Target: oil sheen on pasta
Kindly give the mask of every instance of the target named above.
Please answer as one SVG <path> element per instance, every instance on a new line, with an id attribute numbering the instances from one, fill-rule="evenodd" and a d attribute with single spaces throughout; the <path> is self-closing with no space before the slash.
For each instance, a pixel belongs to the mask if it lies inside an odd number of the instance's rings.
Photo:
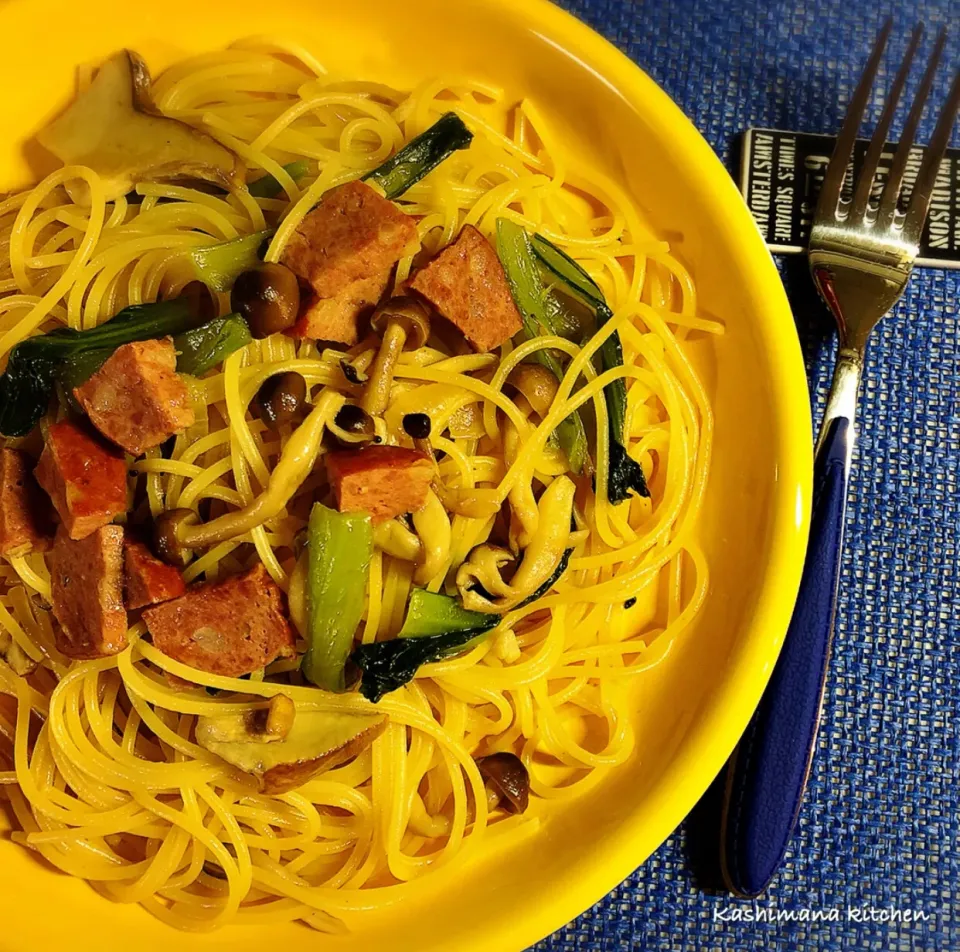
<path id="1" fill-rule="evenodd" d="M 692 278 L 649 229 L 629 196 L 555 147 L 539 109 L 485 85 L 432 79 L 409 93 L 362 81 L 330 81 L 312 56 L 293 47 L 249 42 L 174 65 L 153 86 L 161 110 L 202 127 L 236 151 L 255 174 L 272 173 L 285 190 L 278 198 L 224 197 L 172 185 L 142 184 L 139 201 L 105 202 L 95 174 L 68 167 L 0 203 L 0 356 L 35 330 L 93 327 L 126 306 L 173 294 L 190 278 L 182 266 L 183 250 L 253 232 L 283 215 L 266 257 L 276 261 L 293 230 L 326 189 L 364 174 L 451 108 L 476 132 L 472 149 L 455 155 L 400 199 L 430 251 L 443 246 L 469 221 L 490 236 L 500 215 L 534 228 L 578 260 L 604 289 L 624 345 L 630 453 L 643 464 L 653 496 L 613 506 L 605 499 L 606 447 L 601 444 L 583 537 L 556 592 L 512 614 L 503 632 L 460 658 L 422 668 L 416 680 L 379 702 L 390 725 L 363 755 L 287 794 L 260 796 L 220 760 L 188 739 L 196 716 L 251 708 L 281 688 L 266 681 L 235 681 L 182 667 L 131 630 L 131 646 L 117 657 L 71 664 L 56 652 L 48 611 L 49 577 L 42 554 L 0 563 L 0 625 L 40 667 L 26 679 L 0 664 L 0 786 L 20 825 L 16 840 L 115 901 L 138 902 L 164 922 L 187 930 L 297 920 L 331 933 L 362 925 L 363 911 L 397 901 L 428 883 L 432 869 L 463 863 L 486 837 L 503 848 L 536 828 L 540 816 L 629 758 L 634 745 L 629 696 L 698 612 L 707 587 L 707 567 L 692 532 L 707 479 L 713 425 L 710 406 L 685 352 L 685 338 L 723 330 L 700 316 Z M 495 353 L 454 356 L 426 348 L 404 354 L 384 421 L 397 432 L 403 413 L 428 412 L 438 434 L 464 405 L 478 404 L 485 438 L 437 436 L 443 480 L 535 514 L 534 489 L 565 468 L 547 436 L 575 405 L 590 400 L 604 432 L 606 412 L 589 342 L 582 350 L 556 337 Z M 177 439 L 170 459 L 150 450 L 131 477 L 145 479 L 153 514 L 210 500 L 214 515 L 240 506 L 260 493 L 290 431 L 271 435 L 246 409 L 263 380 L 294 369 L 311 385 L 313 399 L 342 379 L 339 353 L 277 335 L 231 355 L 221 373 L 198 382 L 194 394 L 197 423 Z M 322 478 L 314 475 L 283 514 L 240 539 L 216 546 L 190 565 L 186 579 L 217 579 L 258 558 L 290 596 L 291 614 L 304 611 L 289 549 Z M 540 347 L 563 348 L 573 359 L 547 420 L 539 424 L 502 389 L 511 367 Z M 391 637 L 401 625 L 415 566 L 377 550 L 370 567 L 362 642 Z M 531 771 L 532 806 L 524 816 L 492 819 L 473 753 L 516 751 Z M 490 531 L 492 519 L 447 516 L 441 507 L 418 517 L 416 531 L 433 546 L 434 589 Z M 361 696 L 282 686 L 300 709 L 369 709 Z M 162 673 L 246 695 L 244 699 L 179 692 Z M 73 176 L 89 181 L 92 207 L 73 206 L 60 186 Z M 363 341 L 348 353 L 360 371 L 372 362 L 373 348 Z M 295 183 L 281 166 L 303 158 L 312 174 Z M 410 273 L 411 258 L 399 263 L 398 283 Z"/>

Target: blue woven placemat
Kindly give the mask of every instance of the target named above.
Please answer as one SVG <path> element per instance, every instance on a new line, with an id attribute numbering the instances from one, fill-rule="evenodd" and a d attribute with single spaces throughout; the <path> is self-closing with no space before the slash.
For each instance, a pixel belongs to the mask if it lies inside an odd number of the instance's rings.
<path id="1" fill-rule="evenodd" d="M 820 743 L 798 829 L 785 865 L 767 894 L 755 904 L 701 888 L 690 856 L 702 848 L 702 832 L 689 820 L 623 885 L 568 927 L 536 946 L 537 952 L 713 952 L 717 950 L 931 952 L 960 951 L 960 573 L 957 562 L 960 539 L 960 323 L 960 272 L 917 271 L 895 315 L 875 332 L 862 398 L 860 439 L 852 484 L 837 632 Z M 845 0 L 561 0 L 563 5 L 621 48 L 669 92 L 731 169 L 740 133 L 750 125 L 816 132 L 838 130 L 853 88 L 884 17 L 892 12 L 895 26 L 890 60 L 900 59 L 914 21 L 954 26 L 947 61 L 960 64 L 960 0 L 917 0 L 893 4 Z M 793 304 L 818 420 L 832 369 L 833 337 L 829 316 L 815 300 L 803 259 L 780 265 Z M 942 102 L 949 80 L 942 69 L 935 101 Z"/>

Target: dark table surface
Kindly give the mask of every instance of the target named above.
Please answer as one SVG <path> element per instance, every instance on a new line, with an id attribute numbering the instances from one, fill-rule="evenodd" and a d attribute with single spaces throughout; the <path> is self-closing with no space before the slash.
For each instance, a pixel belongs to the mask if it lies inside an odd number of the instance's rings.
<path id="1" fill-rule="evenodd" d="M 916 271 L 898 308 L 873 336 L 861 402 L 860 437 L 854 465 L 835 645 L 819 746 L 799 827 L 783 869 L 765 896 L 754 903 L 704 888 L 710 881 L 709 856 L 716 830 L 708 807 L 694 813 L 631 878 L 590 911 L 535 948 L 540 952 L 633 952 L 637 950 L 713 950 L 943 952 L 960 949 L 960 573 L 956 565 L 960 538 L 960 326 L 958 320 L 959 271 Z M 882 20 L 892 14 L 895 25 L 890 61 L 898 62 L 914 22 L 952 26 L 947 62 L 960 65 L 960 0 L 879 3 L 845 0 L 562 0 L 565 6 L 628 54 L 672 96 L 733 171 L 740 133 L 750 126 L 835 133 Z M 829 314 L 815 300 L 803 260 L 780 261 L 806 358 L 815 416 L 818 420 L 831 374 L 834 343 Z M 942 68 L 935 101 L 943 101 L 949 80 Z M 873 119 L 883 99 L 875 95 Z"/>

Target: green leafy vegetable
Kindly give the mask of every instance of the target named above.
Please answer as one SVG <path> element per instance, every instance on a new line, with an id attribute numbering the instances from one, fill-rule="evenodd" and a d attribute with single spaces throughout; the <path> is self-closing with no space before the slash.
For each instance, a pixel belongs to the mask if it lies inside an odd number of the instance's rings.
<path id="1" fill-rule="evenodd" d="M 220 364 L 232 353 L 249 343 L 252 339 L 247 323 L 240 314 L 232 314 L 215 318 L 205 324 L 176 336 L 173 341 L 177 354 L 177 370 L 182 373 L 200 376 Z"/>
<path id="2" fill-rule="evenodd" d="M 468 147 L 474 136 L 454 112 L 448 112 L 423 133 L 412 140 L 393 156 L 363 178 L 378 184 L 384 191 L 387 198 L 394 199 L 419 181 L 454 152 Z"/>
<path id="3" fill-rule="evenodd" d="M 609 471 L 607 493 L 611 502 L 616 504 L 628 499 L 631 490 L 644 498 L 650 495 L 642 469 L 639 464 L 628 455 L 624 441 L 627 401 L 626 383 L 622 378 L 611 382 L 604 389 L 609 421 Z M 531 246 L 542 265 L 557 278 L 583 303 L 593 310 L 599 329 L 613 316 L 600 288 L 580 265 L 562 251 L 540 235 L 534 235 Z M 623 365 L 623 352 L 619 334 L 615 332 L 607 337 L 600 349 L 602 370 L 606 371 Z"/>
<path id="4" fill-rule="evenodd" d="M 451 596 L 428 592 L 424 589 L 414 589 L 411 594 L 406 617 L 403 626 L 398 634 L 397 638 L 430 636 L 450 633 L 454 631 L 467 631 L 488 630 L 496 625 L 500 619 L 500 615 L 467 610 L 460 604 L 459 600 Z"/>
<path id="5" fill-rule="evenodd" d="M 504 268 L 513 297 L 522 317 L 524 332 L 529 340 L 540 336 L 555 336 L 561 333 L 548 300 L 530 238 L 523 227 L 508 219 L 500 218 L 497 222 L 497 251 Z M 579 412 L 575 412 L 559 423 L 555 431 L 574 473 L 580 473 L 589 457 L 585 429 Z M 537 351 L 536 359 L 559 380 L 563 379 L 563 368 L 555 353 L 547 350 Z"/>
<path id="6" fill-rule="evenodd" d="M 22 341 L 13 348 L 6 370 L 0 378 L 0 433 L 11 438 L 26 435 L 39 421 L 46 409 L 60 373 L 67 361 L 75 361 L 88 352 L 101 351 L 102 361 L 118 347 L 126 343 L 178 334 L 196 326 L 200 320 L 191 302 L 185 298 L 178 298 L 170 301 L 131 306 L 120 311 L 114 318 L 95 328 L 84 331 L 64 328 Z"/>
<path id="7" fill-rule="evenodd" d="M 342 692 L 346 688 L 344 669 L 364 607 L 368 567 L 374 549 L 370 514 L 339 513 L 316 502 L 311 512 L 307 532 L 308 565 L 306 585 L 307 603 L 308 650 L 302 661 L 303 676 L 312 683 L 329 691 Z"/>
<path id="8" fill-rule="evenodd" d="M 602 308 L 609 310 L 601 290 L 586 271 L 572 258 L 541 235 L 535 233 L 532 238 L 533 249 L 538 259 L 557 277 L 595 309 Z"/>
<path id="9" fill-rule="evenodd" d="M 269 230 L 265 230 L 232 240 L 192 249 L 185 253 L 193 268 L 195 277 L 217 292 L 229 291 L 237 277 L 244 271 L 251 269 L 260 263 L 259 249 L 262 243 L 273 233 Z"/>
<path id="10" fill-rule="evenodd" d="M 501 615 L 470 611 L 463 608 L 457 599 L 416 588 L 412 593 L 404 624 L 396 639 L 359 646 L 352 655 L 352 660 L 363 672 L 360 687 L 362 695 L 375 704 L 384 695 L 401 687 L 412 679 L 421 665 L 452 657 L 470 648 L 499 623 Z"/>
<path id="11" fill-rule="evenodd" d="M 446 659 L 463 652 L 474 639 L 489 632 L 490 627 L 476 630 L 457 631 L 441 634 L 402 638 L 362 645 L 353 652 L 352 659 L 363 672 L 360 687 L 361 694 L 374 704 L 386 694 L 396 690 L 413 679 L 421 665 Z"/>
<path id="12" fill-rule="evenodd" d="M 283 188 L 279 182 L 273 175 L 267 174 L 249 184 L 248 189 L 250 194 L 257 198 L 273 198 L 283 193 Z M 309 164 L 303 160 L 298 160 L 282 166 L 296 183 L 309 173 Z"/>
<path id="13" fill-rule="evenodd" d="M 350 658 L 362 671 L 360 690 L 364 697 L 375 703 L 386 694 L 398 689 L 413 679 L 421 665 L 454 657 L 473 647 L 503 619 L 499 614 L 470 611 L 463 608 L 457 599 L 416 589 L 412 593 L 404 625 L 395 639 L 358 646 Z M 571 548 L 566 550 L 551 577 L 515 608 L 524 607 L 549 592 L 566 570 L 573 552 Z"/>

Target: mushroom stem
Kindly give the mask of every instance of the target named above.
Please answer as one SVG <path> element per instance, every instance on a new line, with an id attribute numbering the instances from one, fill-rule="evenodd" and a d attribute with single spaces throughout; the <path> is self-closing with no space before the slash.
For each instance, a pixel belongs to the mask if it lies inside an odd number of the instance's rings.
<path id="1" fill-rule="evenodd" d="M 281 693 L 273 696 L 270 700 L 266 715 L 265 726 L 265 733 L 272 737 L 285 738 L 289 733 L 293 725 L 296 713 L 294 702 L 287 696 Z"/>
<path id="2" fill-rule="evenodd" d="M 182 524 L 177 525 L 177 541 L 185 548 L 205 548 L 244 535 L 280 513 L 313 467 L 320 447 L 321 438 L 328 421 L 332 419 L 343 404 L 343 396 L 332 390 L 327 390 L 320 397 L 310 414 L 287 441 L 277 465 L 270 476 L 266 490 L 247 506 L 206 523 L 193 526 Z"/>
<path id="3" fill-rule="evenodd" d="M 395 319 L 390 321 L 384 334 L 382 342 L 375 359 L 361 401 L 362 408 L 372 416 L 381 416 L 387 406 L 396 366 L 407 339 L 407 330 L 405 321 Z"/>
<path id="4" fill-rule="evenodd" d="M 430 457 L 436 463 L 436 456 L 431 442 L 429 438 L 415 438 L 413 441 L 414 448 Z"/>
<path id="5" fill-rule="evenodd" d="M 530 483 L 518 479 L 508 494 L 508 499 L 511 513 L 510 534 L 511 547 L 518 551 L 528 546 L 538 531 L 540 517 L 539 508 Z M 511 420 L 507 419 L 503 425 L 503 440 L 505 461 L 509 469 L 523 452 L 520 434 Z"/>
<path id="6" fill-rule="evenodd" d="M 375 545 L 387 554 L 397 559 L 410 562 L 418 562 L 422 554 L 422 545 L 417 535 L 405 527 L 395 518 L 374 527 L 374 539 Z"/>
<path id="7" fill-rule="evenodd" d="M 388 404 L 391 386 L 398 361 L 404 347 L 418 348 L 425 345 L 430 335 L 430 321 L 427 312 L 419 302 L 409 297 L 398 296 L 391 299 L 376 310 L 371 318 L 371 328 L 382 336 L 382 342 L 370 371 L 360 406 L 372 416 L 381 417 Z"/>
<path id="8" fill-rule="evenodd" d="M 416 584 L 426 586 L 447 569 L 450 561 L 452 538 L 452 531 L 449 516 L 435 493 L 431 490 L 427 494 L 424 508 L 412 514 L 413 524 L 421 541 L 422 556 L 414 577 Z"/>

